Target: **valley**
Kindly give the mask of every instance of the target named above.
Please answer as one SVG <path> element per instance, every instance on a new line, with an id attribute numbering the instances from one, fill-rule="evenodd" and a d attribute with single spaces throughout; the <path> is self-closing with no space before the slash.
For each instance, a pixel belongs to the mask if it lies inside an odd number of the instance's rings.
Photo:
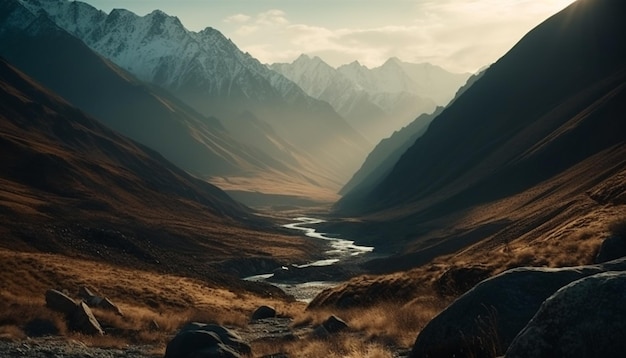
<path id="1" fill-rule="evenodd" d="M 254 16 L 241 13 L 224 18 L 225 28 L 239 24 L 236 36 L 253 35 L 265 27 L 277 38 L 281 27 L 305 36 L 308 46 L 332 43 L 330 49 L 288 55 L 292 62 L 263 63 L 216 28 L 189 29 L 181 18 L 157 9 L 136 13 L 125 9 L 99 10 L 95 0 L 0 0 L 0 356 L 177 358 L 406 357 L 561 357 L 620 356 L 626 348 L 621 340 L 626 314 L 618 300 L 626 294 L 626 43 L 626 3 L 619 0 L 577 0 L 535 25 L 496 61 L 477 72 L 451 72 L 436 64 L 401 60 L 394 51 L 379 65 L 326 63 L 344 39 L 351 55 L 363 54 L 364 39 L 389 47 L 400 26 L 356 31 L 327 29 L 291 23 L 286 13 L 276 9 Z M 464 46 L 447 59 L 474 56 L 479 56 Z M 412 32 L 433 30 L 423 24 Z"/>

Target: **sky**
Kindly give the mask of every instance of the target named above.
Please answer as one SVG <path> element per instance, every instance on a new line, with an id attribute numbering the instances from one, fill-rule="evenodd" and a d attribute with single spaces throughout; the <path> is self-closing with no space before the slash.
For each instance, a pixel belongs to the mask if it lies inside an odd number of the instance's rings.
<path id="1" fill-rule="evenodd" d="M 301 54 L 319 57 L 334 67 L 356 61 L 370 68 L 381 66 L 390 56 L 414 63 L 429 62 L 453 72 L 474 72 L 494 62 L 503 55 L 531 29 L 575 0 L 275 0 L 83 0 L 108 13 L 112 8 L 124 8 L 143 16 L 156 8 L 178 17 L 187 29 L 197 31 L 210 27 L 217 29 L 230 39 L 242 50 L 249 53 L 264 63 L 291 62 Z"/>

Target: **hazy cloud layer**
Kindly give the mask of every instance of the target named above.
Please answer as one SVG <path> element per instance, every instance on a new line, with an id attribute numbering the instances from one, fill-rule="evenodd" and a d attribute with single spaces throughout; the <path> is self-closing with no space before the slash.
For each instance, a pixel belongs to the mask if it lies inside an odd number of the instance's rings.
<path id="1" fill-rule="evenodd" d="M 302 53 L 319 56 L 334 66 L 357 60 L 370 67 L 377 66 L 393 55 L 410 62 L 430 62 L 458 72 L 473 71 L 498 59 L 532 28 L 567 5 L 571 0 L 536 1 L 524 0 L 439 0 L 435 1 L 415 1 L 411 15 L 403 14 L 404 23 L 394 23 L 394 19 L 389 19 L 390 26 L 357 26 L 333 27 L 316 25 L 313 17 L 309 23 L 291 21 L 289 12 L 276 9 L 254 14 L 236 14 L 223 21 L 230 24 L 237 22 L 239 26 L 233 30 L 233 41 L 244 50 L 266 63 L 281 62 L 290 62 Z"/>

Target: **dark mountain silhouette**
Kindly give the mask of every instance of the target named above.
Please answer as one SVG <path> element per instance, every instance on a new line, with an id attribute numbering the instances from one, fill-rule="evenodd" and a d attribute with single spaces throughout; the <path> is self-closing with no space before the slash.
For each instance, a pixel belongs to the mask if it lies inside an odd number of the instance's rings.
<path id="1" fill-rule="evenodd" d="M 382 181 L 390 172 L 403 154 L 415 143 L 416 139 L 425 133 L 430 123 L 443 111 L 444 107 L 438 107 L 431 113 L 426 113 L 419 116 L 412 122 L 408 125 L 395 132 L 388 138 L 383 139 L 368 156 L 360 169 L 356 172 L 348 183 L 341 189 L 340 194 L 359 195 L 370 190 Z M 450 102 L 451 104 L 458 98 L 485 73 L 483 71 L 470 77 L 465 85 L 458 90 L 455 96 Z"/>
<path id="2" fill-rule="evenodd" d="M 558 206 L 562 211 L 569 201 L 562 201 L 557 204 L 547 198 L 568 192 L 575 196 L 597 189 L 620 172 L 626 164 L 625 146 L 626 132 L 624 117 L 626 110 L 626 44 L 623 40 L 626 25 L 622 20 L 626 12 L 626 3 L 615 0 L 580 0 L 532 30 L 504 56 L 487 70 L 482 77 L 437 117 L 422 136 L 405 152 L 389 174 L 371 190 L 347 195 L 336 205 L 340 214 L 368 214 L 372 222 L 367 227 L 369 235 L 381 235 L 380 242 L 390 244 L 392 240 L 382 239 L 396 233 L 398 242 L 413 242 L 410 250 L 421 250 L 451 237 L 441 234 L 428 234 L 437 226 L 451 228 L 480 205 L 488 205 L 552 182 L 555 186 L 543 195 L 545 211 L 536 220 L 549 220 Z M 506 227 L 512 213 L 495 212 L 470 235 L 459 231 L 453 236 L 466 238 L 444 249 L 433 249 L 425 258 L 455 251 Z M 541 205 L 540 199 L 536 198 L 532 205 Z M 412 263 L 424 262 L 413 258 Z"/>
<path id="3" fill-rule="evenodd" d="M 285 238 L 272 232 L 271 224 L 259 219 L 247 208 L 233 200 L 220 189 L 190 175 L 176 167 L 154 151 L 112 131 L 12 67 L 2 59 L 0 66 L 0 219 L 3 224 L 0 230 L 0 246 L 11 250 L 52 252 L 76 257 L 86 257 L 139 268 L 145 267 L 165 272 L 184 273 L 211 281 L 240 285 L 209 268 L 208 264 L 235 257 L 272 256 L 275 248 L 295 243 L 293 237 Z"/>
<path id="4" fill-rule="evenodd" d="M 410 124 L 395 132 L 388 138 L 381 140 L 371 153 L 370 153 L 361 167 L 354 175 L 348 183 L 341 189 L 340 194 L 360 195 L 358 193 L 366 192 L 374 187 L 388 175 L 402 155 L 426 130 L 431 121 L 443 110 L 443 107 L 437 107 L 434 112 L 420 115 Z"/>

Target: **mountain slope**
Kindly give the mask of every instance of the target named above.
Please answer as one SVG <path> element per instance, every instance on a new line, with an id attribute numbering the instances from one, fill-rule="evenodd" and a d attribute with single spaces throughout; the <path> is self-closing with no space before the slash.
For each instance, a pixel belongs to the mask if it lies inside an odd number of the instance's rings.
<path id="1" fill-rule="evenodd" d="M 11 250 L 51 252 L 166 272 L 174 272 L 194 276 L 210 275 L 203 279 L 219 282 L 225 278 L 206 265 L 234 257 L 271 256 L 277 258 L 304 255 L 297 238 L 287 238 L 270 231 L 271 225 L 256 217 L 245 207 L 234 201 L 221 190 L 180 170 L 155 152 L 108 129 L 19 72 L 2 60 L 0 66 L 0 151 L 2 169 L 0 173 L 0 246 Z"/>
<path id="2" fill-rule="evenodd" d="M 366 305 L 388 299 L 388 292 L 394 292 L 393 301 L 419 303 L 420 293 L 431 289 L 439 294 L 460 295 L 484 278 L 511 268 L 523 266 L 556 267 L 575 266 L 593 263 L 604 239 L 621 236 L 626 208 L 626 43 L 622 41 L 626 26 L 622 20 L 626 12 L 626 2 L 615 0 L 578 0 L 531 31 L 473 85 L 432 122 L 428 130 L 402 157 L 387 178 L 357 202 L 342 201 L 343 212 L 370 212 L 326 226 L 325 230 L 345 233 L 392 255 L 366 264 L 370 270 L 379 273 L 400 272 L 357 279 L 319 295 L 312 305 Z"/>
<path id="3" fill-rule="evenodd" d="M 339 215 L 359 215 L 360 227 L 344 222 L 336 229 L 400 255 L 370 264 L 374 270 L 400 270 L 422 265 L 442 255 L 453 255 L 461 262 L 480 262 L 486 265 L 508 265 L 507 258 L 515 261 L 515 255 L 532 250 L 534 264 L 579 264 L 584 262 L 549 259 L 550 255 L 561 255 L 553 251 L 572 244 L 571 258 L 588 262 L 590 246 L 606 235 L 606 225 L 624 211 L 626 159 L 626 45 L 616 34 L 626 33 L 621 17 L 626 13 L 625 3 L 611 0 L 578 1 L 532 30 L 474 84 L 432 122 L 427 132 L 406 151 L 386 179 L 367 192 L 345 197 L 337 205 Z M 586 231 L 593 233 L 591 242 L 579 242 Z"/>
<path id="4" fill-rule="evenodd" d="M 376 147 L 370 153 L 361 167 L 341 190 L 339 194 L 346 195 L 359 195 L 359 193 L 366 192 L 382 181 L 389 173 L 405 151 L 426 131 L 430 122 L 442 112 L 443 107 L 437 107 L 433 113 L 419 115 L 413 122 L 394 133 L 391 136 L 380 141 Z"/>
<path id="5" fill-rule="evenodd" d="M 204 115 L 222 119 L 226 129 L 237 129 L 236 118 L 247 111 L 271 126 L 273 131 L 309 159 L 309 163 L 298 163 L 308 172 L 319 172 L 333 178 L 335 190 L 354 171 L 371 145 L 352 128 L 326 103 L 307 96 L 297 85 L 267 68 L 249 55 L 242 52 L 229 40 L 216 30 L 209 27 L 197 33 L 186 30 L 178 19 L 157 10 L 143 17 L 138 16 L 126 10 L 114 10 L 108 15 L 84 3 L 59 0 L 23 0 L 22 3 L 33 11 L 43 10 L 61 27 L 78 37 L 94 50 L 142 80 L 162 86 Z M 262 149 L 263 143 L 254 141 L 245 144 Z M 231 134 L 236 137 L 238 133 L 232 130 Z"/>
<path id="6" fill-rule="evenodd" d="M 609 89 L 601 86 L 604 81 L 618 75 L 623 66 L 624 47 L 614 35 L 622 30 L 614 15 L 609 14 L 611 7 L 620 7 L 609 0 L 601 1 L 579 1 L 559 16 L 551 18 L 525 36 L 517 45 L 495 64 L 470 88 L 435 120 L 424 134 L 403 156 L 387 179 L 364 198 L 369 210 L 378 210 L 421 200 L 437 191 L 449 198 L 469 190 L 473 186 L 499 177 L 500 181 L 490 192 L 499 196 L 529 187 L 614 143 L 608 140 L 602 146 L 567 147 L 564 141 L 561 149 L 573 152 L 559 159 L 556 147 L 546 145 L 540 150 L 532 149 L 552 134 L 561 139 L 573 134 L 572 130 L 555 135 L 557 130 Z M 604 23 L 600 25 L 593 17 L 580 15 L 585 6 L 593 7 Z M 609 132 L 598 133 L 614 141 L 621 140 L 620 134 Z M 570 23 L 567 18 L 568 11 L 579 18 L 578 22 Z M 567 31 L 561 31 L 560 27 L 567 27 Z M 562 143 L 554 139 L 551 144 Z M 538 169 L 528 173 L 529 168 Z"/>
<path id="7" fill-rule="evenodd" d="M 437 107 L 435 111 L 429 114 L 423 114 L 419 116 L 412 122 L 408 125 L 395 132 L 388 138 L 383 139 L 370 153 L 361 167 L 339 193 L 345 195 L 358 195 L 369 190 L 382 181 L 390 172 L 403 154 L 415 143 L 416 139 L 425 133 L 430 123 L 443 111 L 444 107 Z M 460 88 L 451 103 L 453 102 L 477 81 L 484 73 L 484 71 L 469 78 L 466 84 Z"/>

